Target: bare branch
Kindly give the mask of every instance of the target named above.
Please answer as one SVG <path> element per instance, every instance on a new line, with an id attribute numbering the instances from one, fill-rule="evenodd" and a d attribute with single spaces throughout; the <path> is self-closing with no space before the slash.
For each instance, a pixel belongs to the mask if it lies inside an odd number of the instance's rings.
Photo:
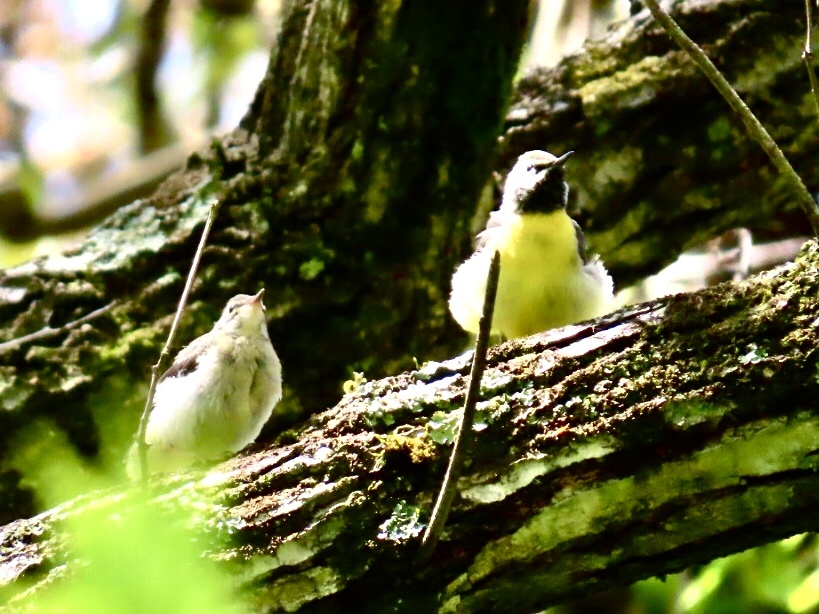
<path id="1" fill-rule="evenodd" d="M 479 328 L 474 350 L 469 382 L 461 423 L 454 444 L 450 460 L 428 527 L 424 534 L 420 548 L 416 558 L 416 564 L 420 566 L 426 563 L 432 555 L 443 530 L 451 506 L 456 494 L 456 484 L 469 453 L 469 448 L 473 435 L 472 430 L 482 377 L 486 364 L 486 356 L 491 329 L 500 271 L 500 253 L 496 251 L 493 256 L 489 267 L 483 308 L 479 323 Z"/>
<path id="2" fill-rule="evenodd" d="M 0 354 L 15 350 L 26 344 L 44 340 L 64 333 L 92 320 L 105 313 L 116 305 L 116 300 L 100 308 L 90 312 L 78 319 L 56 328 L 47 326 L 40 330 L 5 342 L 0 343 Z"/>
<path id="3" fill-rule="evenodd" d="M 806 16 L 806 32 L 805 47 L 802 56 L 808 74 L 811 90 L 813 94 L 817 118 L 819 120 L 819 84 L 813 66 L 812 41 L 813 18 L 812 15 L 812 0 L 805 0 Z"/>

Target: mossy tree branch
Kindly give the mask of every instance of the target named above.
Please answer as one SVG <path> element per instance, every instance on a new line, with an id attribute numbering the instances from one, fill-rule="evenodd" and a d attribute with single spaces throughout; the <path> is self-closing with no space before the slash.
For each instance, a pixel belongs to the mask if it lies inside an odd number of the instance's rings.
<path id="1" fill-rule="evenodd" d="M 242 579 L 258 611 L 433 611 L 460 612 L 535 611 L 578 595 L 674 571 L 778 538 L 819 528 L 819 418 L 814 408 L 818 392 L 819 243 L 813 241 L 793 264 L 748 280 L 638 306 L 603 319 L 494 347 L 488 358 L 472 462 L 459 481 L 459 492 L 444 538 L 427 566 L 413 569 L 414 555 L 448 456 L 449 446 L 434 443 L 442 433 L 428 421 L 437 412 L 458 412 L 466 390 L 469 355 L 363 385 L 279 443 L 227 462 L 193 485 L 227 508 L 219 518 L 220 526 L 238 529 L 232 546 L 210 555 Z M 73 564 L 53 520 L 82 512 L 88 498 L 34 519 L 0 528 L 0 578 L 57 581 Z M 90 497 L 97 512 L 107 499 Z M 171 479 L 178 487 L 187 477 Z"/>
<path id="2" fill-rule="evenodd" d="M 49 327 L 66 333 L 4 352 L 0 358 L 0 517 L 11 519 L 35 511 L 9 462 L 9 450 L 29 425 L 44 418 L 58 425 L 83 456 L 116 460 L 133 434 L 147 387 L 148 375 L 182 287 L 189 260 L 208 212 L 212 176 L 218 171 L 223 206 L 179 339 L 191 339 L 209 328 L 228 296 L 264 284 L 268 290 L 271 335 L 283 360 L 289 409 L 295 413 L 315 412 L 336 404 L 341 383 L 354 369 L 375 377 L 409 368 L 413 357 L 443 359 L 466 343 L 445 314 L 449 275 L 471 244 L 470 220 L 493 160 L 497 134 L 526 26 L 526 4 L 464 3 L 426 17 L 401 3 L 301 2 L 293 1 L 264 81 L 242 128 L 196 155 L 151 198 L 126 207 L 93 232 L 78 250 L 0 272 L 0 344 Z M 620 287 L 656 270 L 685 248 L 739 224 L 771 235 L 798 232 L 804 218 L 707 83 L 654 23 L 646 10 L 550 71 L 539 71 L 518 82 L 495 167 L 503 173 L 520 152 L 535 148 L 578 151 L 567 170 L 591 246 L 602 254 Z M 805 17 L 799 6 L 767 0 L 723 0 L 716 2 L 676 2 L 674 14 L 689 34 L 702 44 L 780 144 L 812 193 L 819 190 L 819 138 L 800 58 Z M 88 325 L 60 328 L 115 300 L 117 305 Z M 110 440 L 123 442 L 118 452 L 101 444 Z M 123 427 L 112 435 L 111 426 L 123 415 Z M 268 442 L 279 423 L 264 434 Z"/>

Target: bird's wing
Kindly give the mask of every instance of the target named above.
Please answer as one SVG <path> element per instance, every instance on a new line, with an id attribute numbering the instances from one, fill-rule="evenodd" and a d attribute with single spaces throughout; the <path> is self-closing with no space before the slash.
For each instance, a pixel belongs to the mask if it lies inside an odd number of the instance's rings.
<path id="1" fill-rule="evenodd" d="M 591 254 L 588 249 L 588 245 L 584 234 L 578 223 L 572 219 L 572 221 L 575 231 L 577 244 L 578 254 L 581 260 L 584 271 L 594 279 L 595 279 L 604 296 L 606 301 L 612 300 L 614 287 L 613 280 L 606 269 L 598 254 Z"/>
<path id="2" fill-rule="evenodd" d="M 584 234 L 579 224 L 573 219 L 571 220 L 575 230 L 578 253 L 581 260 L 584 265 L 589 263 L 591 257 L 588 251 L 588 245 Z"/>
<path id="3" fill-rule="evenodd" d="M 496 229 L 503 225 L 506 216 L 503 212 L 496 210 L 491 212 L 488 220 L 485 229 L 476 236 L 475 247 L 476 251 L 484 249 L 492 236 L 495 234 Z"/>
<path id="4" fill-rule="evenodd" d="M 199 358 L 208 344 L 207 338 L 207 334 L 199 337 L 192 342 L 178 353 L 170 367 L 165 371 L 158 381 L 158 383 L 168 378 L 179 377 L 186 375 L 195 369 L 198 363 Z"/>

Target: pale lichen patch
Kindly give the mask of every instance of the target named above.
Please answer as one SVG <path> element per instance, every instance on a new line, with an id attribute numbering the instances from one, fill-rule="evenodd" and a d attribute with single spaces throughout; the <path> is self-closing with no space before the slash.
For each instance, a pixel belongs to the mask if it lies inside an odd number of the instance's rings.
<path id="1" fill-rule="evenodd" d="M 536 479 L 553 471 L 588 459 L 601 458 L 615 450 L 616 446 L 613 438 L 606 436 L 573 446 L 568 452 L 557 455 L 544 455 L 523 460 L 512 465 L 509 471 L 500 477 L 497 481 L 473 486 L 462 491 L 461 496 L 467 499 L 483 504 L 501 501 L 518 490 L 527 486 Z"/>
<path id="2" fill-rule="evenodd" d="M 265 590 L 265 610 L 270 611 L 278 611 L 295 612 L 304 604 L 316 601 L 322 597 L 338 592 L 344 585 L 342 577 L 335 569 L 328 567 L 316 567 L 298 574 L 294 574 L 270 583 Z"/>
<path id="3" fill-rule="evenodd" d="M 729 432 L 711 446 L 678 461 L 663 463 L 654 470 L 647 468 L 643 474 L 622 479 L 615 479 L 590 488 L 568 488 L 555 497 L 553 504 L 545 508 L 514 533 L 487 544 L 467 571 L 451 583 L 446 591 L 450 599 L 458 599 L 458 594 L 509 565 L 525 563 L 550 552 L 558 554 L 562 546 L 577 538 L 609 529 L 628 518 L 639 517 L 639 510 L 645 508 L 656 509 L 665 503 L 723 488 L 741 487 L 752 476 L 768 476 L 798 467 L 813 471 L 819 468 L 819 461 L 814 453 L 819 446 L 819 416 L 803 414 L 792 420 L 759 421 Z M 770 490 L 753 494 L 744 512 L 750 519 L 769 509 L 779 509 L 784 503 L 782 497 L 792 497 L 790 490 Z M 672 540 L 684 528 L 669 523 L 665 539 Z M 660 548 L 654 535 L 651 543 L 641 543 L 644 548 Z"/>

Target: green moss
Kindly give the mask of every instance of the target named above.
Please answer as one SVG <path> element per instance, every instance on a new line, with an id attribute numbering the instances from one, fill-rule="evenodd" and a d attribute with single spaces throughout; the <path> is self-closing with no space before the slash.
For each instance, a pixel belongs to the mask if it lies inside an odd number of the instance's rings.
<path id="1" fill-rule="evenodd" d="M 639 106 L 642 102 L 647 102 L 653 98 L 662 81 L 670 77 L 668 63 L 661 58 L 654 56 L 649 56 L 629 66 L 624 70 L 587 82 L 579 88 L 578 92 L 589 115 L 604 115 L 608 113 L 615 113 L 619 107 L 616 101 L 620 100 L 632 107 Z M 606 108 L 606 113 L 597 110 Z"/>
<path id="2" fill-rule="evenodd" d="M 629 208 L 619 222 L 617 228 L 606 231 L 589 234 L 590 241 L 593 241 L 594 249 L 602 253 L 616 253 L 617 261 L 623 263 L 638 263 L 643 262 L 645 245 L 641 243 L 623 243 L 623 237 L 637 235 L 646 227 L 648 221 L 656 217 L 656 206 L 650 202 L 640 201 Z"/>
<path id="3" fill-rule="evenodd" d="M 18 375 L 15 368 L 0 366 L 0 408 L 6 411 L 11 411 L 23 406 L 26 402 L 33 394 L 37 384 L 36 379 L 28 382 Z"/>
<path id="4" fill-rule="evenodd" d="M 364 154 L 364 141 L 361 139 L 357 139 L 354 143 L 351 152 L 351 161 L 358 162 L 362 161 Z"/>
<path id="5" fill-rule="evenodd" d="M 313 258 L 303 263 L 299 266 L 299 275 L 301 279 L 308 281 L 315 279 L 325 269 L 325 262 L 317 258 Z"/>
<path id="6" fill-rule="evenodd" d="M 437 457 L 434 446 L 426 439 L 415 437 L 410 437 L 392 433 L 378 438 L 383 443 L 385 456 L 388 456 L 397 454 L 403 456 L 408 457 L 413 464 L 418 464 L 433 460 Z"/>
<path id="7" fill-rule="evenodd" d="M 151 327 L 141 327 L 121 334 L 115 343 L 102 347 L 99 355 L 100 359 L 103 363 L 109 361 L 121 361 L 131 356 L 135 348 L 156 348 L 156 354 L 158 358 L 160 348 L 162 344 L 162 339 L 163 333 Z"/>
<path id="8" fill-rule="evenodd" d="M 380 531 L 377 536 L 378 540 L 383 540 L 402 543 L 410 540 L 418 536 L 423 530 L 425 525 L 420 522 L 420 508 L 401 500 L 395 507 L 390 517 L 379 526 Z"/>
<path id="9" fill-rule="evenodd" d="M 435 411 L 426 424 L 426 428 L 430 438 L 436 443 L 443 445 L 448 445 L 453 443 L 458 431 L 461 420 L 463 414 L 462 410 L 449 411 L 451 412 Z"/>
<path id="10" fill-rule="evenodd" d="M 639 518 L 644 508 L 657 509 L 664 503 L 672 504 L 681 498 L 698 496 L 706 492 L 745 485 L 750 476 L 768 476 L 797 465 L 816 471 L 819 461 L 813 453 L 819 444 L 819 417 L 804 414 L 791 421 L 762 421 L 728 433 L 719 442 L 688 457 L 645 469 L 640 475 L 589 485 L 581 484 L 563 489 L 558 497 L 517 531 L 486 546 L 476 557 L 469 569 L 449 585 L 447 592 L 452 599 L 497 570 L 553 556 L 575 539 L 618 528 L 626 519 Z M 589 569 L 610 566 L 613 559 L 635 557 L 672 548 L 684 541 L 690 542 L 692 531 L 713 531 L 715 524 L 729 529 L 765 515 L 768 510 L 781 510 L 789 504 L 791 490 L 760 486 L 746 489 L 742 499 L 718 500 L 702 508 L 686 508 L 686 512 L 664 522 L 664 531 L 636 539 L 627 552 L 613 553 L 612 558 L 588 558 Z M 584 443 L 561 451 L 558 456 L 525 461 L 495 482 L 466 490 L 463 496 L 481 501 L 498 500 L 543 474 L 573 453 L 571 448 L 588 446 Z M 553 581 L 562 581 L 558 574 Z M 605 456 L 606 448 L 598 450 Z"/>
<path id="11" fill-rule="evenodd" d="M 481 380 L 480 393 L 482 396 L 486 396 L 493 392 L 500 391 L 516 380 L 515 379 L 512 374 L 496 369 L 485 372 Z"/>
<path id="12" fill-rule="evenodd" d="M 701 423 L 717 421 L 724 416 L 726 410 L 725 406 L 715 403 L 707 402 L 696 399 L 687 399 L 682 401 L 673 401 L 666 404 L 664 408 L 663 417 L 673 428 L 682 428 Z"/>
<path id="13" fill-rule="evenodd" d="M 344 394 L 352 394 L 362 387 L 368 381 L 363 372 L 354 371 L 351 378 L 345 381 L 342 387 Z"/>
<path id="14" fill-rule="evenodd" d="M 736 134 L 735 129 L 735 125 L 731 119 L 727 116 L 719 117 L 707 127 L 707 137 L 709 141 L 709 153 L 716 162 L 724 158 L 728 159 L 732 156 L 735 150 L 734 135 Z"/>
<path id="15" fill-rule="evenodd" d="M 63 274 L 70 272 L 84 273 L 90 269 L 96 272 L 129 270 L 137 254 L 148 252 L 152 253 L 160 251 L 167 243 L 168 237 L 163 228 L 166 223 L 165 218 L 156 209 L 137 201 L 122 209 L 88 236 L 81 250 L 48 258 L 42 265 L 42 271 Z M 180 204 L 178 210 L 178 221 L 175 226 L 176 232 L 183 233 L 191 231 L 206 218 L 215 199 L 213 180 L 207 179 L 195 187 L 192 195 Z"/>

